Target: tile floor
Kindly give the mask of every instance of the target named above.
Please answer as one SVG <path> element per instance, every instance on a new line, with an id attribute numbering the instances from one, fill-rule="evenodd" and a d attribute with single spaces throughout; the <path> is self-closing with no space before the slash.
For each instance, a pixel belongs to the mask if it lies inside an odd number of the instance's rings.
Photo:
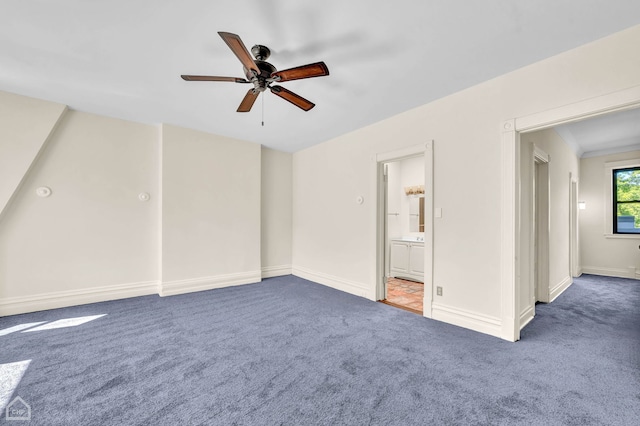
<path id="1" fill-rule="evenodd" d="M 424 283 L 422 283 L 395 278 L 390 278 L 387 283 L 387 297 L 386 301 L 393 304 L 403 306 L 418 311 L 423 312 Z"/>

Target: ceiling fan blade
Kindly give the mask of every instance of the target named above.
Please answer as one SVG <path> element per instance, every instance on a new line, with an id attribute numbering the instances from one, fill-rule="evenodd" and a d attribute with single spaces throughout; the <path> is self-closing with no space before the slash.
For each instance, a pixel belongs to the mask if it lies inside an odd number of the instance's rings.
<path id="1" fill-rule="evenodd" d="M 237 110 L 237 112 L 249 112 L 251 109 L 260 92 L 254 89 L 250 89 L 245 96 L 242 101 Z"/>
<path id="2" fill-rule="evenodd" d="M 270 88 L 272 93 L 280 97 L 297 106 L 305 111 L 308 111 L 313 108 L 315 104 L 300 96 L 280 86 L 274 86 Z"/>
<path id="3" fill-rule="evenodd" d="M 256 65 L 251 55 L 242 41 L 238 35 L 226 32 L 217 32 L 240 61 L 246 69 L 254 71 L 256 75 L 260 74 L 260 71 Z"/>
<path id="4" fill-rule="evenodd" d="M 230 77 L 210 76 L 188 75 L 181 75 L 181 78 L 186 81 L 218 81 L 227 82 L 246 83 L 250 83 L 249 81 L 243 78 Z"/>
<path id="5" fill-rule="evenodd" d="M 328 68 L 324 62 L 315 63 L 297 67 L 272 73 L 270 77 L 274 78 L 279 77 L 279 81 L 286 81 L 330 75 Z"/>

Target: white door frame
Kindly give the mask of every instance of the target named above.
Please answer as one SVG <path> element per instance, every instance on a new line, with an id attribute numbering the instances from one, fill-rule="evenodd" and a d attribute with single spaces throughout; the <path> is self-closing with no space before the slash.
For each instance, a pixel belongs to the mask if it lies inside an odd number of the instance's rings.
<path id="1" fill-rule="evenodd" d="M 385 235 L 386 211 L 384 192 L 384 163 L 400 160 L 421 155 L 424 156 L 425 171 L 424 226 L 424 250 L 425 254 L 423 315 L 428 318 L 432 318 L 433 286 L 433 192 L 433 157 L 434 141 L 429 142 L 393 151 L 376 154 L 372 159 L 372 172 L 376 186 L 375 195 L 375 221 L 376 225 L 375 270 L 374 274 L 375 278 L 376 300 L 384 299 L 384 286 L 386 239 Z"/>
<path id="2" fill-rule="evenodd" d="M 518 309 L 519 323 L 518 327 L 522 330 L 535 316 L 536 301 L 548 301 L 549 287 L 549 252 L 550 230 L 550 187 L 549 168 L 550 156 L 535 144 L 525 143 L 521 150 L 521 194 L 522 199 L 520 204 L 521 212 L 521 251 L 522 261 L 520 268 L 522 275 L 520 285 L 521 289 Z"/>
<path id="3" fill-rule="evenodd" d="M 520 285 L 520 170 L 520 133 L 539 130 L 612 112 L 640 107 L 640 86 L 635 86 L 627 89 L 553 109 L 505 121 L 501 125 L 502 138 L 501 145 L 502 160 L 501 173 L 501 279 L 501 319 L 502 325 L 501 338 L 515 342 L 520 339 L 520 311 L 519 307 Z"/>
<path id="4" fill-rule="evenodd" d="M 535 235 L 532 236 L 532 244 L 535 238 L 537 242 L 535 249 L 537 253 L 532 253 L 537 261 L 530 260 L 536 275 L 536 282 L 532 281 L 533 288 L 531 293 L 533 297 L 532 302 L 534 306 L 536 301 L 549 302 L 550 287 L 549 284 L 549 253 L 550 231 L 550 187 L 549 166 L 550 158 L 548 154 L 534 145 L 533 173 L 537 173 L 536 180 L 536 187 L 533 196 L 533 206 L 535 210 L 535 220 L 534 229 Z M 521 321 L 521 328 L 525 325 Z"/>
<path id="5" fill-rule="evenodd" d="M 570 263 L 569 267 L 570 271 L 569 273 L 571 277 L 579 277 L 579 240 L 578 217 L 579 212 L 578 209 L 578 182 L 571 172 L 569 177 L 570 191 L 570 198 L 569 202 L 570 220 L 569 226 L 570 232 L 569 238 L 570 244 Z"/>

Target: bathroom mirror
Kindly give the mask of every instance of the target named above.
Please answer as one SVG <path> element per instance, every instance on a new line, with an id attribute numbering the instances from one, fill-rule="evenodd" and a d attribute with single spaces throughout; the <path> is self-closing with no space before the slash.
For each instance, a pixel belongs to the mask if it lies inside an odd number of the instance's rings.
<path id="1" fill-rule="evenodd" d="M 424 232 L 424 197 L 414 197 L 409 200 L 409 232 Z"/>

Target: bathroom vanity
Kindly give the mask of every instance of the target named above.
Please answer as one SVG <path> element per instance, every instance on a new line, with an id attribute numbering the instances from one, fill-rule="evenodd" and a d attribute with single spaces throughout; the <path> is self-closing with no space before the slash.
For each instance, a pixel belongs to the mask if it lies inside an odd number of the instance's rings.
<path id="1" fill-rule="evenodd" d="M 405 238 L 394 238 L 390 240 L 390 277 L 404 278 L 420 282 L 424 282 L 424 242 L 410 236 Z"/>

